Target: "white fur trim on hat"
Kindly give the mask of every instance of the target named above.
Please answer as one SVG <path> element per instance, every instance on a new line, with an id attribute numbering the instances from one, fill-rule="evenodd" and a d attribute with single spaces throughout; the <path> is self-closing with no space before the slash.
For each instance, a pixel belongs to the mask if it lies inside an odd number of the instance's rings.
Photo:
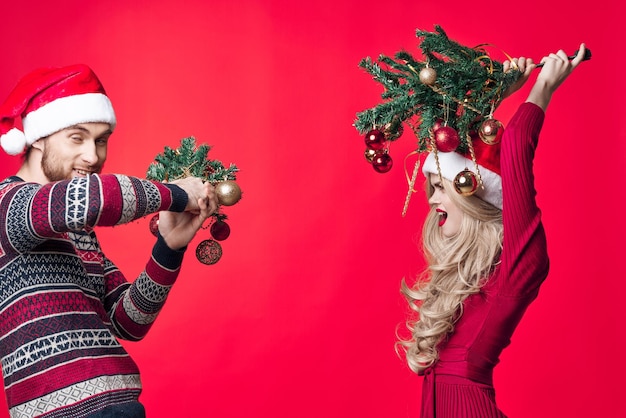
<path id="1" fill-rule="evenodd" d="M 502 183 L 501 176 L 494 172 L 480 165 L 479 164 L 480 175 L 483 182 L 484 190 L 480 186 L 474 195 L 502 210 Z M 475 172 L 475 165 L 473 161 L 456 152 L 438 152 L 437 155 L 442 176 L 448 180 L 453 182 L 458 173 L 466 169 Z M 430 152 L 428 155 L 422 167 L 422 171 L 427 178 L 430 173 L 438 174 L 437 165 L 434 157 L 434 153 Z"/>
<path id="2" fill-rule="evenodd" d="M 99 93 L 87 93 L 59 98 L 27 114 L 23 119 L 24 134 L 28 145 L 32 145 L 37 140 L 74 125 L 82 123 L 98 122 L 110 124 L 112 131 L 116 124 L 116 117 L 111 102 L 106 95 Z"/>
<path id="3" fill-rule="evenodd" d="M 26 140 L 25 136 L 23 132 L 16 128 L 12 128 L 5 134 L 0 137 L 0 142 L 2 147 L 8 155 L 17 155 L 23 152 L 26 146 Z"/>

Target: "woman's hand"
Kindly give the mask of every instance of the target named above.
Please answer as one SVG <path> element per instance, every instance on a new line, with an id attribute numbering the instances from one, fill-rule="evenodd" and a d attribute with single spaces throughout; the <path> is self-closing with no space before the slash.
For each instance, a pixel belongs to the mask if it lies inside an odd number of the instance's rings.
<path id="1" fill-rule="evenodd" d="M 585 53 L 585 44 L 582 43 L 575 58 L 570 61 L 566 53 L 562 50 L 550 54 L 541 60 L 543 66 L 529 95 L 527 102 L 534 103 L 539 106 L 545 111 L 549 103 L 554 92 L 579 64 L 583 61 Z"/>
<path id="2" fill-rule="evenodd" d="M 502 97 L 503 99 L 509 96 L 521 88 L 525 84 L 533 70 L 536 68 L 536 65 L 531 58 L 520 57 L 518 58 L 513 58 L 512 61 L 507 60 L 503 64 L 503 71 L 507 72 L 513 69 L 518 69 L 521 73 L 521 74 L 517 81 L 506 89 Z"/>

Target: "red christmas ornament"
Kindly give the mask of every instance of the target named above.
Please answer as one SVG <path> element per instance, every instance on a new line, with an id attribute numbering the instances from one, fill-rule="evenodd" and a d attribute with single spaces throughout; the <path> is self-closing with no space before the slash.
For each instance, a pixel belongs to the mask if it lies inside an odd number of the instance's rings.
<path id="1" fill-rule="evenodd" d="M 159 215 L 157 212 L 157 214 L 153 216 L 150 220 L 149 227 L 151 233 L 155 236 L 157 236 L 158 232 L 158 225 L 159 219 Z"/>
<path id="2" fill-rule="evenodd" d="M 434 132 L 435 141 L 438 151 L 443 152 L 451 152 L 457 149 L 460 144 L 460 139 L 458 134 L 456 130 L 448 126 L 443 126 Z"/>
<path id="3" fill-rule="evenodd" d="M 385 133 L 377 129 L 373 129 L 368 132 L 365 136 L 365 143 L 368 148 L 376 150 L 380 150 L 384 148 L 386 142 Z"/>
<path id="4" fill-rule="evenodd" d="M 218 220 L 211 225 L 210 229 L 210 233 L 213 238 L 218 241 L 222 241 L 228 238 L 230 234 L 230 228 L 228 224 L 224 221 Z"/>
<path id="5" fill-rule="evenodd" d="M 221 258 L 222 254 L 222 249 L 220 244 L 214 240 L 210 239 L 202 241 L 197 247 L 196 250 L 196 256 L 199 261 L 204 264 L 209 265 L 215 264 Z"/>
<path id="6" fill-rule="evenodd" d="M 503 135 L 504 131 L 503 126 L 501 122 L 495 119 L 486 119 L 481 125 L 479 129 L 479 136 L 486 144 L 491 145 L 498 143 L 501 139 Z"/>
<path id="7" fill-rule="evenodd" d="M 433 123 L 432 130 L 433 133 L 437 131 L 439 129 L 444 126 L 444 124 L 443 120 L 439 119 Z"/>
<path id="8" fill-rule="evenodd" d="M 391 169 L 393 165 L 393 161 L 391 157 L 387 153 L 383 152 L 378 152 L 372 160 L 372 165 L 375 171 L 379 173 L 386 173 Z"/>

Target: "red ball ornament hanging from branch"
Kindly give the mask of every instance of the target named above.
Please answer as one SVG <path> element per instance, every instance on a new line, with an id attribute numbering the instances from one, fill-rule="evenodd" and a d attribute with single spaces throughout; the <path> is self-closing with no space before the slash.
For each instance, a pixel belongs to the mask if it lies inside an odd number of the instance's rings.
<path id="1" fill-rule="evenodd" d="M 151 219 L 150 220 L 149 227 L 150 231 L 155 237 L 158 236 L 158 229 L 159 215 L 158 213 L 154 215 L 153 215 Z"/>
<path id="2" fill-rule="evenodd" d="M 228 238 L 230 234 L 230 228 L 228 224 L 222 220 L 218 220 L 211 224 L 210 229 L 210 233 L 213 238 L 218 241 L 222 241 Z"/>
<path id="3" fill-rule="evenodd" d="M 447 126 L 442 126 L 434 132 L 435 143 L 438 151 L 445 152 L 451 152 L 456 150 L 460 144 L 460 139 L 458 134 L 456 130 L 451 127 Z"/>
<path id="4" fill-rule="evenodd" d="M 393 165 L 393 161 L 389 154 L 385 152 L 377 152 L 372 160 L 372 165 L 375 171 L 379 173 L 386 173 L 391 170 Z"/>
<path id="5" fill-rule="evenodd" d="M 365 144 L 367 148 L 375 150 L 381 150 L 385 147 L 386 139 L 385 135 L 383 131 L 377 129 L 373 129 L 368 132 L 365 136 Z"/>

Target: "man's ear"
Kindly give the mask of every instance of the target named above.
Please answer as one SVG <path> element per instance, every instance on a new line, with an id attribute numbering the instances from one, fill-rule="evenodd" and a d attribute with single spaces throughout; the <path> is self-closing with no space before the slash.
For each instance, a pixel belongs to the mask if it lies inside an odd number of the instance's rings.
<path id="1" fill-rule="evenodd" d="M 46 143 L 46 138 L 42 138 L 37 140 L 30 146 L 33 148 L 37 149 L 42 152 L 44 151 Z"/>

